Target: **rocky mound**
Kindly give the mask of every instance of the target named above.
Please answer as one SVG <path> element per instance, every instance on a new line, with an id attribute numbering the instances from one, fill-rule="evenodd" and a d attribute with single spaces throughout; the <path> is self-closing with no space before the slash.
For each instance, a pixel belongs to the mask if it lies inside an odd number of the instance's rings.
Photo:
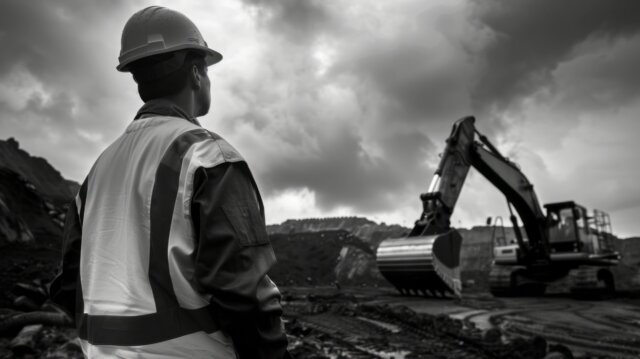
<path id="1" fill-rule="evenodd" d="M 35 244 L 47 246 L 51 245 L 51 238 L 60 238 L 67 206 L 73 198 L 79 187 L 77 183 L 64 179 L 59 172 L 44 159 L 32 156 L 20 148 L 18 142 L 11 138 L 6 141 L 0 141 L 0 212 L 3 216 L 0 220 L 0 245 L 17 242 L 30 242 L 34 239 L 41 239 Z"/>
<path id="2" fill-rule="evenodd" d="M 0 304 L 6 305 L 14 300 L 11 294 L 16 283 L 31 283 L 49 279 L 54 271 L 60 256 L 59 248 L 61 243 L 62 229 L 68 204 L 73 198 L 79 187 L 77 183 L 64 179 L 59 172 L 44 159 L 32 156 L 20 148 L 18 142 L 11 138 L 6 141 L 0 141 L 0 272 L 4 273 L 0 279 Z"/>
<path id="3" fill-rule="evenodd" d="M 375 256 L 369 245 L 357 237 L 344 230 L 328 230 L 330 231 L 308 232 L 289 234 L 271 234 L 270 239 L 278 258 L 278 262 L 272 269 L 269 274 L 275 282 L 281 285 L 297 286 L 318 285 L 346 285 L 350 286 L 359 285 L 372 286 L 385 284 L 375 265 Z"/>
<path id="4" fill-rule="evenodd" d="M 15 173 L 38 192 L 42 197 L 58 206 L 63 205 L 75 196 L 79 187 L 78 183 L 63 178 L 61 174 L 43 158 L 32 156 L 25 151 L 19 148 L 19 144 L 13 137 L 5 141 L 0 140 L 0 167 Z"/>
<path id="5" fill-rule="evenodd" d="M 267 229 L 278 258 L 278 263 L 271 274 L 275 281 L 284 285 L 329 285 L 370 286 L 389 285 L 379 273 L 375 260 L 375 250 L 380 242 L 386 238 L 399 237 L 408 234 L 408 228 L 396 225 L 378 224 L 363 217 L 335 217 L 333 218 L 321 218 L 288 220 L 278 225 L 270 225 Z"/>

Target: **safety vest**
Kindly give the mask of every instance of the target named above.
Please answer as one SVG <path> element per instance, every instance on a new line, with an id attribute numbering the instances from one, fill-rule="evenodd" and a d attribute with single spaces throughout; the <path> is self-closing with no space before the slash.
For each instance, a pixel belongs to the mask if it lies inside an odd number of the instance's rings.
<path id="1" fill-rule="evenodd" d="M 75 203 L 82 228 L 82 242 L 80 260 L 80 288 L 77 299 L 82 315 L 76 318 L 83 351 L 87 357 L 136 358 L 236 358 L 233 343 L 218 328 L 208 306 L 211 296 L 197 291 L 193 283 L 195 242 L 190 210 L 194 186 L 194 172 L 201 167 L 210 168 L 226 162 L 240 162 L 244 159 L 224 139 L 184 119 L 170 116 L 155 116 L 134 120 L 122 135 L 100 155 L 82 186 Z"/>

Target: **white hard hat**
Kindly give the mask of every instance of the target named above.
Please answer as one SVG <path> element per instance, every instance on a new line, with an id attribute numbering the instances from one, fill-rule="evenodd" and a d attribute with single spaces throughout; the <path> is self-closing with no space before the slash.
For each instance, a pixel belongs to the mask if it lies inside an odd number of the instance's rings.
<path id="1" fill-rule="evenodd" d="M 208 47 L 200 32 L 193 22 L 181 13 L 170 9 L 158 6 L 151 6 L 137 12 L 127 21 L 122 33 L 118 71 L 129 72 L 128 65 L 137 60 L 151 56 L 182 50 L 192 49 L 202 52 L 205 56 L 205 62 L 210 66 L 222 60 L 222 55 L 216 51 Z"/>

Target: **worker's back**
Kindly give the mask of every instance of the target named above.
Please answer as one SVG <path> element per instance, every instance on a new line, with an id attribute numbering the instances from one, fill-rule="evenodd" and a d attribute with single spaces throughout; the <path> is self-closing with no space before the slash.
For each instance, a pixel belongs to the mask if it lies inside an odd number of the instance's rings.
<path id="1" fill-rule="evenodd" d="M 86 198 L 78 198 L 82 224 L 82 242 L 80 267 L 84 320 L 80 335 L 89 339 L 83 342 L 87 354 L 125 357 L 134 356 L 153 357 L 153 352 L 162 353 L 159 357 L 211 357 L 212 353 L 227 354 L 220 357 L 235 357 L 231 341 L 217 330 L 208 309 L 210 295 L 199 294 L 191 282 L 193 271 L 194 236 L 189 210 L 189 203 L 193 189 L 193 170 L 204 162 L 221 162 L 241 159 L 227 143 L 187 120 L 175 117 L 151 117 L 133 121 L 124 134 L 103 152 L 93 167 L 86 181 Z M 157 343 L 132 349 L 130 345 L 138 346 L 142 343 Z M 217 146 L 211 146 L 211 142 L 222 142 Z M 101 342 L 109 345 L 100 347 Z"/>

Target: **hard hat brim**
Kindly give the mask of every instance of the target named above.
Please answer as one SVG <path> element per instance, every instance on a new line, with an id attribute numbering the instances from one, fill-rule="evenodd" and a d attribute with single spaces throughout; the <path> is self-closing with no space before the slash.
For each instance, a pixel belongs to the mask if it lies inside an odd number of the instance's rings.
<path id="1" fill-rule="evenodd" d="M 148 51 L 132 56 L 126 53 L 120 56 L 120 64 L 115 68 L 121 72 L 129 72 L 129 65 L 137 60 L 148 57 L 181 50 L 192 50 L 204 52 L 207 66 L 213 65 L 221 61 L 223 58 L 222 54 L 208 47 L 192 44 L 185 44 L 166 49 L 159 49 L 156 51 Z"/>

